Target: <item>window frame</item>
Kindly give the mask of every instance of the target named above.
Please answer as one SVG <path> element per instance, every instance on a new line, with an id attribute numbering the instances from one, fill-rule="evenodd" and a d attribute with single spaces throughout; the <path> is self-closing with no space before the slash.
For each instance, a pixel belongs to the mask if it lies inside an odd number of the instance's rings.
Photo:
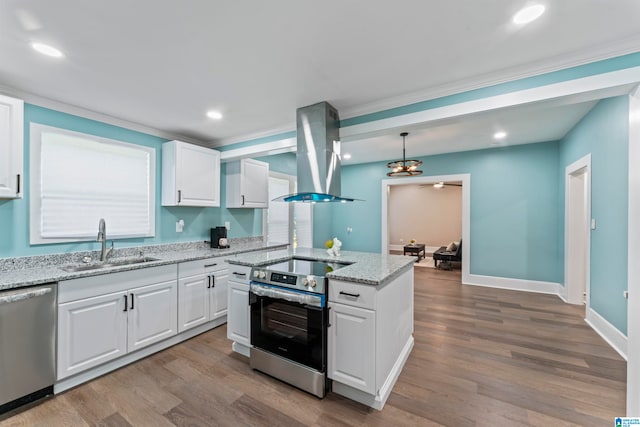
<path id="1" fill-rule="evenodd" d="M 128 235 L 117 235 L 114 239 L 140 238 L 155 237 L 156 231 L 156 148 L 113 139 L 37 123 L 30 123 L 30 149 L 29 206 L 30 244 L 34 245 L 43 244 L 80 242 L 94 241 L 96 238 L 86 237 L 55 237 L 49 238 L 42 237 L 42 230 L 41 226 L 42 216 L 41 212 L 42 204 L 41 186 L 42 144 L 42 134 L 47 131 L 79 138 L 87 139 L 97 143 L 121 146 L 147 152 L 149 156 L 149 178 L 148 183 L 149 205 L 148 232 Z M 98 226 L 96 222 L 96 236 L 98 232 Z"/>

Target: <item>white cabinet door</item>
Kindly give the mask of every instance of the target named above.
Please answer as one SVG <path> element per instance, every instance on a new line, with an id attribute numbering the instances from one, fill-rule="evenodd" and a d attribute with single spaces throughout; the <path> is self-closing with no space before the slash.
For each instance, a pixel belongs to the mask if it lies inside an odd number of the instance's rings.
<path id="1" fill-rule="evenodd" d="M 228 297 L 228 288 L 229 270 L 225 269 L 214 272 L 211 275 L 212 286 L 210 294 L 210 320 L 214 320 L 227 315 Z"/>
<path id="2" fill-rule="evenodd" d="M 375 365 L 375 311 L 340 304 L 332 303 L 330 307 L 330 327 L 328 331 L 328 377 L 339 382 L 374 395 L 377 393 L 375 381 L 376 376 Z"/>
<path id="3" fill-rule="evenodd" d="M 126 292 L 117 292 L 96 297 L 83 299 L 58 305 L 58 347 L 57 378 L 61 379 L 127 354 L 127 315 L 125 298 Z"/>
<path id="4" fill-rule="evenodd" d="M 228 300 L 227 327 L 227 334 L 228 338 L 248 347 L 250 346 L 250 312 L 248 303 L 249 301 L 249 285 L 247 284 L 230 281 L 228 283 Z"/>
<path id="5" fill-rule="evenodd" d="M 162 151 L 162 206 L 183 206 L 220 207 L 220 153 L 215 150 L 178 141 L 171 141 L 163 144 Z"/>
<path id="6" fill-rule="evenodd" d="M 240 160 L 226 163 L 226 206 L 229 208 L 268 208 L 268 200 L 269 196 L 268 191 L 269 163 L 258 161 L 251 159 L 242 159 Z"/>
<path id="7" fill-rule="evenodd" d="M 177 334 L 177 280 L 165 282 L 133 289 L 129 291 L 128 326 L 128 351 L 131 352 L 167 338 Z"/>
<path id="8" fill-rule="evenodd" d="M 0 95 L 0 198 L 21 198 L 23 190 L 23 125 L 23 101 L 18 99 Z"/>
<path id="9" fill-rule="evenodd" d="M 210 306 L 209 301 L 208 276 L 202 274 L 194 276 L 178 279 L 178 332 L 182 332 L 198 325 L 205 323 L 209 320 L 209 316 Z"/>
<path id="10" fill-rule="evenodd" d="M 242 170 L 241 174 L 243 179 L 242 186 L 243 206 L 247 207 L 264 208 L 268 207 L 268 187 L 269 167 L 268 163 L 258 161 L 251 159 L 244 159 L 241 166 Z"/>

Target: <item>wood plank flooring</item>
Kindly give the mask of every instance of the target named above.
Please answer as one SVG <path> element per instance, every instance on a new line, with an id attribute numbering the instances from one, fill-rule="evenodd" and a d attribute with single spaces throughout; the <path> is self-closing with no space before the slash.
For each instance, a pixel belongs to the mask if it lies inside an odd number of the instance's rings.
<path id="1" fill-rule="evenodd" d="M 625 414 L 626 363 L 582 321 L 584 308 L 564 304 L 557 297 L 461 285 L 460 272 L 415 268 L 415 347 L 383 411 L 376 411 L 331 393 L 321 400 L 269 377 L 251 370 L 247 359 L 232 352 L 223 326 L 52 398 L 32 408 L 0 421 L 1 426 L 437 426 L 613 426 L 613 417 Z"/>

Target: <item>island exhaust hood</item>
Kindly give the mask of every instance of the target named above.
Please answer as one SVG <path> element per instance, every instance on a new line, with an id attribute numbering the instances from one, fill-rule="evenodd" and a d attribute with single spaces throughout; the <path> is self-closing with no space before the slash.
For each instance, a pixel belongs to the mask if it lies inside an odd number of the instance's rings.
<path id="1" fill-rule="evenodd" d="M 327 102 L 321 102 L 316 104 L 300 108 L 296 110 L 297 132 L 297 193 L 286 195 L 277 198 L 273 201 L 298 202 L 350 202 L 358 199 L 341 196 L 341 161 L 339 131 L 339 118 L 337 110 Z"/>

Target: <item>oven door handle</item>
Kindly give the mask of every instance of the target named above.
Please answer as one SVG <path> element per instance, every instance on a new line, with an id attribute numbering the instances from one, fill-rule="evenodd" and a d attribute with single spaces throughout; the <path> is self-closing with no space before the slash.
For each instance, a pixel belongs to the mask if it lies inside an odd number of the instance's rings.
<path id="1" fill-rule="evenodd" d="M 284 300 L 310 306 L 318 307 L 322 307 L 322 300 L 321 296 L 312 295 L 278 289 L 272 287 L 255 284 L 252 283 L 250 287 L 250 293 L 258 296 Z"/>

